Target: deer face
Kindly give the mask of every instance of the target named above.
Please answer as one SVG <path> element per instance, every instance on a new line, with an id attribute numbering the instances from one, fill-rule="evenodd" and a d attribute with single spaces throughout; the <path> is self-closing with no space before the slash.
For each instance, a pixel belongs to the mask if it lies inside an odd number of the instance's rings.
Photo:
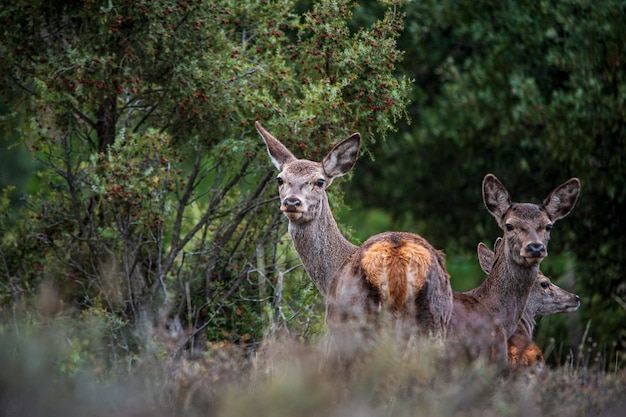
<path id="1" fill-rule="evenodd" d="M 276 178 L 278 185 L 281 204 L 280 209 L 291 221 L 298 222 L 307 222 L 312 220 L 320 215 L 326 188 L 333 180 L 325 174 L 321 164 L 303 160 L 295 160 L 283 165 L 283 168 Z"/>
<path id="2" fill-rule="evenodd" d="M 539 206 L 532 204 L 513 204 L 506 213 L 501 221 L 503 226 L 505 251 L 508 253 L 513 261 L 521 265 L 531 265 L 540 263 L 547 255 L 547 244 L 550 237 L 550 230 L 552 227 L 552 222 L 544 210 Z"/>
<path id="3" fill-rule="evenodd" d="M 504 232 L 503 240 L 505 255 L 513 262 L 522 266 L 531 266 L 539 264 L 547 255 L 547 244 L 550 237 L 550 231 L 554 222 L 568 214 L 574 208 L 580 189 L 580 181 L 576 178 L 572 178 L 555 189 L 546 197 L 541 205 L 526 203 L 513 203 L 507 190 L 493 174 L 487 174 L 483 181 L 483 198 L 486 208 L 493 215 Z"/>
<path id="4" fill-rule="evenodd" d="M 280 207 L 282 212 L 288 217 L 291 222 L 300 223 L 309 222 L 320 217 L 326 200 L 326 188 L 331 184 L 333 179 L 343 175 L 350 171 L 357 160 L 361 141 L 361 136 L 357 132 L 334 146 L 321 162 L 316 162 L 304 159 L 297 159 L 282 143 L 263 128 L 260 123 L 256 121 L 255 126 L 263 138 L 272 162 L 279 172 L 276 178 L 278 184 L 281 203 Z"/>
<path id="5" fill-rule="evenodd" d="M 577 295 L 564 290 L 551 282 L 549 278 L 544 275 L 540 272 L 535 283 L 528 301 L 526 308 L 534 317 L 564 312 L 572 312 L 578 309 L 580 305 L 580 297 Z"/>

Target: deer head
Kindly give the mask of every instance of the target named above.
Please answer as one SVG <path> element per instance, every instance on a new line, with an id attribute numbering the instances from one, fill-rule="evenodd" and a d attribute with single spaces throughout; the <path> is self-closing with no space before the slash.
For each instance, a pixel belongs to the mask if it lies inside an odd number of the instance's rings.
<path id="1" fill-rule="evenodd" d="M 321 163 L 303 159 L 297 159 L 285 146 L 262 127 L 257 121 L 256 127 L 266 143 L 267 149 L 273 163 L 279 172 L 276 178 L 279 188 L 279 194 L 281 201 L 280 210 L 293 222 L 308 222 L 320 216 L 322 205 L 326 190 L 335 178 L 344 175 L 352 169 L 357 159 L 360 147 L 361 139 L 360 134 L 356 133 L 336 145 L 324 158 Z"/>
<path id="2" fill-rule="evenodd" d="M 534 286 L 527 304 L 526 309 L 536 317 L 539 317 L 551 314 L 566 312 L 574 312 L 580 307 L 580 296 L 569 292 L 552 283 L 548 277 L 540 273 Z"/>
<path id="3" fill-rule="evenodd" d="M 513 203 L 507 190 L 493 174 L 487 174 L 484 179 L 482 186 L 484 203 L 489 212 L 494 216 L 500 227 L 504 232 L 504 252 L 510 255 L 510 260 L 521 266 L 538 265 L 547 255 L 547 245 L 554 222 L 566 216 L 574 208 L 580 189 L 580 181 L 576 178 L 572 178 L 556 188 L 546 197 L 541 205 L 526 203 Z"/>

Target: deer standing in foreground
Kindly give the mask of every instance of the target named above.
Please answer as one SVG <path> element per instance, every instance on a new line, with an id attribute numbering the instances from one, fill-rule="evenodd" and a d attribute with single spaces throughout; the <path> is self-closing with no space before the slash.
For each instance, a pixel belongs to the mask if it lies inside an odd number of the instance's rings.
<path id="1" fill-rule="evenodd" d="M 356 133 L 334 146 L 320 162 L 297 158 L 277 139 L 256 122 L 256 128 L 264 140 L 271 160 L 279 172 L 277 177 L 281 210 L 289 220 L 288 229 L 294 245 L 311 280 L 326 298 L 326 320 L 331 330 L 350 325 L 367 328 L 388 318 L 393 324 L 407 326 L 411 330 L 441 338 L 445 337 L 452 308 L 452 299 L 449 277 L 444 265 L 444 256 L 419 235 L 403 232 L 386 232 L 372 236 L 359 247 L 348 241 L 341 233 L 331 212 L 326 191 L 334 179 L 351 171 L 358 157 L 362 137 Z"/>
<path id="2" fill-rule="evenodd" d="M 528 367 L 535 366 L 542 368 L 546 365 L 541 349 L 533 342 L 532 338 L 536 323 L 536 318 L 557 313 L 573 312 L 577 310 L 580 305 L 580 297 L 561 288 L 551 282 L 540 270 L 531 289 L 525 309 L 514 333 L 508 338 L 508 360 L 511 365 L 517 367 Z M 488 274 L 494 262 L 495 254 L 482 241 L 477 248 L 480 265 L 484 272 Z M 499 237 L 494 246 L 494 251 L 501 241 Z"/>
<path id="3" fill-rule="evenodd" d="M 466 292 L 455 292 L 453 313 L 450 323 L 449 334 L 467 347 L 469 358 L 486 357 L 496 363 L 503 364 L 507 362 L 507 341 L 515 332 L 522 316 L 530 293 L 539 272 L 539 264 L 547 255 L 547 245 L 553 223 L 569 214 L 576 202 L 581 185 L 577 178 L 570 179 L 552 191 L 540 205 L 528 203 L 514 203 L 502 183 L 493 174 L 486 174 L 482 184 L 483 199 L 487 209 L 495 218 L 504 233 L 502 243 L 497 246 L 492 266 L 485 280 L 476 288 Z"/>

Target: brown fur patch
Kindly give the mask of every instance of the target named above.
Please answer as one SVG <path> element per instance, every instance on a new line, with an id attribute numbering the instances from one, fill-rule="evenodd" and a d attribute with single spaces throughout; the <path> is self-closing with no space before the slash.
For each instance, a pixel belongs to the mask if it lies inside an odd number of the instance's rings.
<path id="1" fill-rule="evenodd" d="M 543 364 L 545 363 L 541 349 L 529 338 L 517 333 L 509 338 L 508 343 L 508 351 L 509 363 L 513 366 L 519 366 L 526 367 L 538 364 Z"/>
<path id="2" fill-rule="evenodd" d="M 417 294 L 424 284 L 431 262 L 431 255 L 426 247 L 401 239 L 397 241 L 387 240 L 375 243 L 363 253 L 361 263 L 367 279 L 379 292 L 383 299 L 387 299 L 394 312 L 400 310 L 405 302 L 410 292 Z"/>

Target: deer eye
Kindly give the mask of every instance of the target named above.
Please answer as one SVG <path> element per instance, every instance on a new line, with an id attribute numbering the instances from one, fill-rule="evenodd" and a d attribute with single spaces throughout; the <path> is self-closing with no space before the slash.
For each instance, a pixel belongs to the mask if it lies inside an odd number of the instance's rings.
<path id="1" fill-rule="evenodd" d="M 553 227 L 553 225 L 551 224 L 549 224 L 545 226 L 545 230 L 548 231 L 550 231 Z"/>
<path id="2" fill-rule="evenodd" d="M 278 184 L 279 185 L 283 185 L 284 182 L 282 178 L 278 177 L 277 176 L 276 180 Z"/>
<path id="3" fill-rule="evenodd" d="M 324 179 L 318 179 L 315 184 L 316 186 L 321 187 L 324 185 L 325 181 Z"/>
<path id="4" fill-rule="evenodd" d="M 548 282 L 544 281 L 540 283 L 541 288 L 546 289 L 550 286 L 549 285 Z"/>
<path id="5" fill-rule="evenodd" d="M 508 231 L 512 231 L 514 228 L 512 224 L 507 223 L 505 226 L 506 230 Z"/>

